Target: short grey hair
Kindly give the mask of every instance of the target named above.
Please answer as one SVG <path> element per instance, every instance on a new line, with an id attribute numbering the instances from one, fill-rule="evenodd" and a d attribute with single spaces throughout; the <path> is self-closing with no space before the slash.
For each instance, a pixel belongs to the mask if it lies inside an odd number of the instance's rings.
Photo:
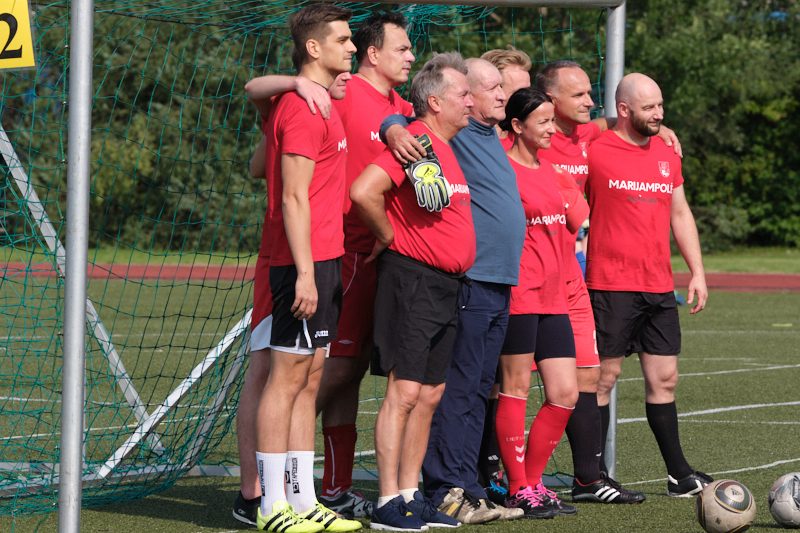
<path id="1" fill-rule="evenodd" d="M 432 95 L 441 95 L 447 87 L 447 82 L 444 78 L 443 71 L 448 68 L 458 71 L 466 76 L 468 71 L 466 64 L 460 53 L 456 52 L 448 52 L 434 55 L 415 76 L 412 82 L 409 97 L 410 102 L 413 106 L 416 117 L 421 117 L 429 113 L 428 98 Z"/>
<path id="2" fill-rule="evenodd" d="M 547 93 L 552 92 L 557 84 L 559 71 L 563 69 L 573 68 L 582 69 L 581 65 L 575 61 L 567 60 L 560 60 L 546 64 L 535 76 L 533 85 L 541 91 Z"/>

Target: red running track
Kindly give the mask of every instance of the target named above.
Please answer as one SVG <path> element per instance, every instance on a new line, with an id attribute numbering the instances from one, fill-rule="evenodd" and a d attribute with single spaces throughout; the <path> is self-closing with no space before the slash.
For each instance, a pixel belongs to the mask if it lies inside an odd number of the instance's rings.
<path id="1" fill-rule="evenodd" d="M 87 275 L 92 279 L 120 279 L 187 280 L 208 279 L 230 281 L 243 281 L 252 280 L 255 268 L 251 266 L 188 265 L 94 264 L 88 268 Z M 711 291 L 716 290 L 734 292 L 800 292 L 800 275 L 796 274 L 712 273 L 707 273 L 707 283 Z M 7 263 L 0 266 L 2 277 L 19 277 L 27 275 L 35 277 L 54 277 L 56 273 L 52 265 L 45 263 L 28 265 L 24 263 Z M 675 273 L 675 286 L 680 292 L 685 292 L 689 281 L 689 273 Z"/>

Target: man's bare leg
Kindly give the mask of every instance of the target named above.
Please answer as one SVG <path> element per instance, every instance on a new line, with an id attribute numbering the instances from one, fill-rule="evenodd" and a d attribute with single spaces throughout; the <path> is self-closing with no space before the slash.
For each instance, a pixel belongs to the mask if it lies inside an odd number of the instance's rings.
<path id="1" fill-rule="evenodd" d="M 250 500 L 261 496 L 261 492 L 255 456 L 256 450 L 256 422 L 260 399 L 267 382 L 269 370 L 270 349 L 252 351 L 249 358 L 249 365 L 245 375 L 245 380 L 241 390 L 236 422 L 237 430 L 237 438 L 240 466 L 240 490 L 244 498 Z"/>

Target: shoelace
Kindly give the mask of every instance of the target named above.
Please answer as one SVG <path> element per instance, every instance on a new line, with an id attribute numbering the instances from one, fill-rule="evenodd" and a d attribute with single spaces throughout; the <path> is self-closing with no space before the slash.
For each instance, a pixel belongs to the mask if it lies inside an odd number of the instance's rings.
<path id="1" fill-rule="evenodd" d="M 423 501 L 423 517 L 432 517 L 436 515 L 439 512 L 436 506 L 432 502 L 431 500 L 425 499 Z M 425 519 L 423 518 L 423 522 Z"/>
<path id="2" fill-rule="evenodd" d="M 501 495 L 507 495 L 509 491 L 508 490 L 507 488 L 501 485 L 494 480 L 491 480 L 490 483 L 489 487 L 488 487 L 491 491 L 499 493 Z"/>
<path id="3" fill-rule="evenodd" d="M 558 504 L 560 500 L 555 492 L 548 489 L 542 484 L 538 484 L 534 490 L 539 493 L 556 502 Z"/>
<path id="4" fill-rule="evenodd" d="M 471 509 L 476 510 L 480 507 L 480 500 L 471 494 L 464 492 L 463 496 L 465 504 L 468 504 Z"/>
<path id="5" fill-rule="evenodd" d="M 516 497 L 524 500 L 531 504 L 532 506 L 537 507 L 542 505 L 541 495 L 534 490 L 534 489 L 530 487 L 526 487 L 526 488 L 516 493 Z"/>
<path id="6" fill-rule="evenodd" d="M 605 482 L 611 487 L 616 490 L 621 492 L 622 491 L 622 487 L 620 483 L 609 476 L 608 475 L 604 475 L 603 477 Z"/>

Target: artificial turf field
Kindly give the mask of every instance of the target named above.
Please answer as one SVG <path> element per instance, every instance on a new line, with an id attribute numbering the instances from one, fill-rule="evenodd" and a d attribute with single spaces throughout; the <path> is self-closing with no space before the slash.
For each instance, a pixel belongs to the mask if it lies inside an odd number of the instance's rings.
<path id="1" fill-rule="evenodd" d="M 745 483 L 753 492 L 759 508 L 753 531 L 769 531 L 776 527 L 765 505 L 768 487 L 780 474 L 800 470 L 800 293 L 713 293 L 706 311 L 691 318 L 684 306 L 681 310 L 684 339 L 678 400 L 683 446 L 690 464 L 719 478 L 733 478 Z M 657 447 L 644 418 L 643 385 L 636 358 L 628 358 L 618 391 L 618 456 L 617 477 L 627 485 L 646 492 L 648 500 L 639 506 L 614 506 L 579 504 L 577 516 L 544 521 L 521 521 L 462 527 L 459 531 L 522 531 L 651 531 L 678 532 L 701 531 L 694 518 L 693 499 L 672 499 L 665 496 L 666 474 Z M 168 531 L 209 532 L 242 530 L 231 517 L 229 509 L 239 485 L 237 478 L 185 478 L 171 489 L 138 501 L 82 510 L 82 532 L 131 531 L 164 532 Z M 0 531 L 56 531 L 57 513 L 44 515 L 0 517 Z M 359 448 L 368 452 L 372 447 L 370 428 L 378 402 L 364 401 L 358 425 L 366 430 L 360 435 Z M 558 447 L 551 470 L 570 471 L 572 466 L 566 440 Z M 230 457 L 235 451 L 235 435 L 230 433 L 209 459 Z M 370 377 L 364 384 L 362 397 L 372 396 L 383 384 Z M 376 497 L 374 482 L 358 481 L 355 487 L 371 497 Z M 535 412 L 540 394 L 532 389 L 529 411 Z"/>

